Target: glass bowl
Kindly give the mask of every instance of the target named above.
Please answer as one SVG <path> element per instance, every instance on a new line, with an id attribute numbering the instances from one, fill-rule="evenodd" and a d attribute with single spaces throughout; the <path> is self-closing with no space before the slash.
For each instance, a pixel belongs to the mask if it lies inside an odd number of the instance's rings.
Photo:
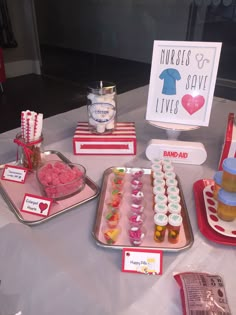
<path id="1" fill-rule="evenodd" d="M 37 170 L 36 175 L 37 180 L 44 195 L 55 200 L 60 200 L 65 199 L 74 195 L 82 191 L 85 185 L 86 169 L 82 165 L 78 164 L 70 163 L 66 163 L 62 161 L 48 161 L 42 166 Z"/>

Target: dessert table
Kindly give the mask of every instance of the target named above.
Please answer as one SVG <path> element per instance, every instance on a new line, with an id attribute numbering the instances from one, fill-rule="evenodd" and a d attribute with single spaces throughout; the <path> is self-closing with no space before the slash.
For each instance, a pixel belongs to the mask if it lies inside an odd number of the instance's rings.
<path id="1" fill-rule="evenodd" d="M 207 159 L 203 165 L 195 165 L 173 164 L 181 182 L 194 236 L 194 242 L 191 248 L 177 252 L 163 252 L 163 275 L 154 276 L 121 272 L 121 250 L 98 247 L 92 235 L 96 212 L 98 197 L 75 208 L 68 212 L 39 225 L 31 227 L 20 223 L 0 195 L 0 315 L 13 315 L 19 312 L 23 315 L 82 314 L 108 315 L 112 314 L 127 315 L 142 315 L 155 313 L 165 315 L 182 314 L 182 310 L 179 289 L 173 277 L 174 272 L 185 271 L 204 271 L 221 275 L 225 283 L 227 295 L 232 314 L 236 312 L 235 289 L 236 291 L 235 273 L 236 247 L 218 244 L 206 239 L 201 233 L 198 228 L 193 190 L 193 183 L 204 178 L 212 178 L 217 169 L 224 137 L 228 114 L 236 109 L 236 102 L 215 97 L 209 126 L 181 133 L 179 140 L 202 142 L 205 146 L 207 153 Z M 166 132 L 149 124 L 144 120 L 149 86 L 145 86 L 118 96 L 118 121 L 135 121 L 137 140 L 137 156 L 77 156 L 73 154 L 72 138 L 78 121 L 87 121 L 86 106 L 44 119 L 44 149 L 61 151 L 71 162 L 83 164 L 87 170 L 87 175 L 100 187 L 104 171 L 111 166 L 141 167 L 150 168 L 150 162 L 144 154 L 148 141 L 155 138 L 166 139 Z M 0 135 L 0 164 L 7 163 L 16 159 L 16 146 L 12 141 L 19 130 L 15 129 Z"/>

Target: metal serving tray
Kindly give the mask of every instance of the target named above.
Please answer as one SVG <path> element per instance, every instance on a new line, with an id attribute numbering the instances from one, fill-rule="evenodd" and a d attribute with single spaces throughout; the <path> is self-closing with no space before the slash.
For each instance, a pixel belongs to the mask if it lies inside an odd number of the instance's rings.
<path id="1" fill-rule="evenodd" d="M 83 190 L 77 194 L 71 197 L 53 203 L 51 207 L 50 212 L 48 217 L 40 217 L 36 215 L 20 211 L 22 202 L 24 197 L 25 193 L 41 196 L 40 188 L 37 181 L 35 172 L 29 173 L 28 172 L 26 180 L 24 184 L 9 181 L 5 181 L 1 179 L 2 173 L 5 165 L 0 165 L 0 191 L 7 204 L 16 216 L 19 221 L 25 224 L 30 225 L 36 225 L 47 221 L 57 216 L 67 212 L 72 209 L 98 196 L 99 192 L 99 187 L 88 177 L 86 177 L 86 182 L 85 186 Z M 52 160 L 61 160 L 67 163 L 72 163 L 64 155 L 57 151 L 52 150 L 43 152 L 47 161 Z M 6 164 L 14 164 L 14 162 Z"/>
<path id="2" fill-rule="evenodd" d="M 149 249 L 159 249 L 165 251 L 170 251 L 177 252 L 191 247 L 193 243 L 194 239 L 188 213 L 186 206 L 182 189 L 180 183 L 178 176 L 177 178 L 178 182 L 178 186 L 180 190 L 181 204 L 182 208 L 181 213 L 183 217 L 183 223 L 181 227 L 179 240 L 177 244 L 172 244 L 168 242 L 166 234 L 164 242 L 160 243 L 155 242 L 153 237 L 154 233 L 154 227 L 153 218 L 154 214 L 153 207 L 153 199 L 151 175 L 151 169 L 144 169 L 144 174 L 142 178 L 143 188 L 146 204 L 144 212 L 146 216 L 146 219 L 144 223 L 147 233 L 143 242 L 138 248 Z M 137 246 L 132 246 L 129 241 L 127 232 L 129 227 L 128 216 L 130 205 L 130 190 L 131 192 L 130 184 L 131 176 L 130 174 L 131 168 L 126 168 L 125 182 L 123 190 L 124 194 L 123 200 L 121 206 L 121 217 L 120 221 L 121 233 L 116 243 L 112 245 L 108 245 L 105 240 L 104 236 L 102 232 L 103 228 L 106 224 L 104 217 L 104 213 L 106 210 L 106 201 L 109 197 L 111 193 L 111 179 L 113 175 L 113 171 L 114 167 L 111 167 L 104 172 L 103 181 L 96 216 L 93 232 L 93 236 L 99 246 L 116 249 L 121 249 L 129 247 L 135 248 Z"/>

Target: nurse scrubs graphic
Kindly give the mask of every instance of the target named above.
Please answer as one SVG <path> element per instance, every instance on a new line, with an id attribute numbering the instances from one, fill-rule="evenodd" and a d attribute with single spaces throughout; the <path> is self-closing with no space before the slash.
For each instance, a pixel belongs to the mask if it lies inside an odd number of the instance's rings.
<path id="1" fill-rule="evenodd" d="M 163 70 L 159 77 L 162 80 L 164 80 L 163 85 L 162 94 L 169 95 L 176 95 L 176 81 L 182 79 L 178 70 L 172 68 L 168 68 L 168 69 Z"/>

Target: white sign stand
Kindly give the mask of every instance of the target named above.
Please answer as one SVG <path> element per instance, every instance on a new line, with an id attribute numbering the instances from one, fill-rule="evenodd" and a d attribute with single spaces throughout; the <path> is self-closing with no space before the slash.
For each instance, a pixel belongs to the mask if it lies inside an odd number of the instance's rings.
<path id="1" fill-rule="evenodd" d="M 197 143 L 194 149 L 194 143 L 184 142 L 178 143 L 177 139 L 182 131 L 187 131 L 196 129 L 200 126 L 208 126 L 210 117 L 221 48 L 221 43 L 197 42 L 177 41 L 179 42 L 163 41 L 154 41 L 153 54 L 147 107 L 146 116 L 146 120 L 153 126 L 166 130 L 168 140 L 167 142 L 168 150 L 163 149 L 163 143 L 161 143 L 161 150 L 163 157 L 168 157 L 177 162 L 183 163 L 183 156 L 189 156 L 185 159 L 185 163 L 193 164 L 202 164 L 206 158 L 206 152 L 204 147 L 201 143 Z M 150 153 L 154 155 L 155 149 L 160 151 L 159 142 L 154 140 L 150 141 L 151 149 L 147 148 L 148 158 L 151 159 Z M 196 155 L 202 156 L 198 159 L 192 155 L 193 150 Z M 161 158 L 160 152 L 155 153 Z"/>

